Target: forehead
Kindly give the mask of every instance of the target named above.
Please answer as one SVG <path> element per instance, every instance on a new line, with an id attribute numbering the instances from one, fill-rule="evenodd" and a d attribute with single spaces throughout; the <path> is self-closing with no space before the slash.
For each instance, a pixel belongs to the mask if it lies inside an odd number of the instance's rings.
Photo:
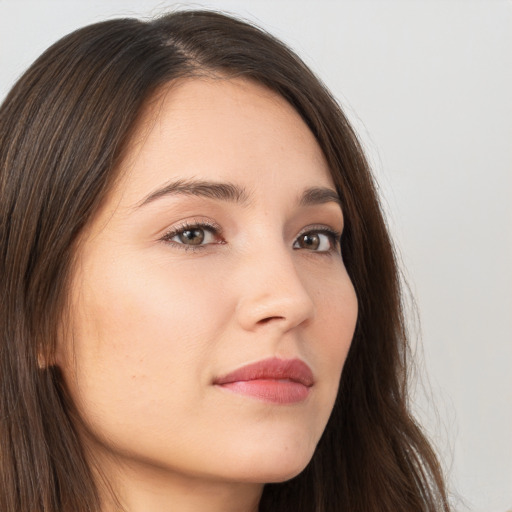
<path id="1" fill-rule="evenodd" d="M 250 192 L 278 187 L 334 186 L 323 154 L 315 138 L 298 113 L 280 95 L 257 83 L 244 79 L 230 79 L 222 77 L 208 77 L 175 81 L 161 89 L 147 104 L 127 148 L 121 168 L 123 194 L 126 200 L 135 202 L 157 184 L 173 179 L 210 179 L 240 183 Z"/>

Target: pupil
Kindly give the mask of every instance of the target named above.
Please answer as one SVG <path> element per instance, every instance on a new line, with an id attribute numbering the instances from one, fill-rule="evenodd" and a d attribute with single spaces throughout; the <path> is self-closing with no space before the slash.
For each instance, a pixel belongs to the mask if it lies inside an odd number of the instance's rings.
<path id="1" fill-rule="evenodd" d="M 180 238 L 182 242 L 191 245 L 197 245 L 201 244 L 204 239 L 204 234 L 203 230 L 199 229 L 187 229 L 180 234 Z"/>

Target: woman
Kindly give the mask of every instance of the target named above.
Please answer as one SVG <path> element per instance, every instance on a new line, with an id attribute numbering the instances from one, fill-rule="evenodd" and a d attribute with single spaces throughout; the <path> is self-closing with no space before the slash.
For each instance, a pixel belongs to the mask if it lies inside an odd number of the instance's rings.
<path id="1" fill-rule="evenodd" d="M 183 10 L 150 22 L 127 19 L 94 24 L 63 38 L 38 59 L 15 86 L 0 109 L 0 218 L 2 323 L 1 360 L 1 511 L 229 510 L 246 511 L 420 511 L 449 510 L 441 473 L 433 451 L 410 415 L 406 405 L 407 349 L 396 264 L 367 164 L 350 125 L 329 93 L 293 53 L 263 31 L 219 13 Z"/>

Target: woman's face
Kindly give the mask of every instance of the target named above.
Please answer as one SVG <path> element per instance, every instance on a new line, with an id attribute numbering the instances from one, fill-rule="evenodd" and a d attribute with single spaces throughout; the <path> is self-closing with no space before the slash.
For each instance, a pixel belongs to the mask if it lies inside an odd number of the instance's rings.
<path id="1" fill-rule="evenodd" d="M 79 251 L 71 293 L 71 319 L 55 356 L 84 423 L 82 435 L 93 455 L 127 466 L 193 478 L 256 483 L 286 480 L 300 472 L 310 460 L 333 407 L 342 370 L 356 322 L 357 304 L 353 287 L 345 269 L 336 234 L 343 230 L 343 216 L 329 171 L 317 142 L 298 114 L 281 97 L 257 84 L 237 79 L 202 79 L 177 81 L 151 103 L 139 125 L 120 170 L 121 178 L 85 234 Z"/>

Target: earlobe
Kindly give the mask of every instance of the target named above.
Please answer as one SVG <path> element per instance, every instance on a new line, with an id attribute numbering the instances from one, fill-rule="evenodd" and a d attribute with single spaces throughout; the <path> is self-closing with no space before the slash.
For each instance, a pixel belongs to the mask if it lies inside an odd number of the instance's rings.
<path id="1" fill-rule="evenodd" d="M 45 345 L 44 343 L 38 346 L 37 355 L 37 367 L 41 370 L 46 370 L 54 366 L 61 366 L 61 362 L 65 360 L 65 347 L 63 343 L 62 332 L 57 332 L 57 339 L 54 344 L 49 344 Z"/>
<path id="2" fill-rule="evenodd" d="M 41 352 L 38 352 L 37 357 L 37 363 L 38 369 L 43 370 L 44 370 L 48 367 L 46 359 L 42 354 Z"/>
<path id="3" fill-rule="evenodd" d="M 57 360 L 58 357 L 56 352 L 52 354 L 42 348 L 37 352 L 37 366 L 39 370 L 46 370 L 53 366 L 58 365 Z"/>

